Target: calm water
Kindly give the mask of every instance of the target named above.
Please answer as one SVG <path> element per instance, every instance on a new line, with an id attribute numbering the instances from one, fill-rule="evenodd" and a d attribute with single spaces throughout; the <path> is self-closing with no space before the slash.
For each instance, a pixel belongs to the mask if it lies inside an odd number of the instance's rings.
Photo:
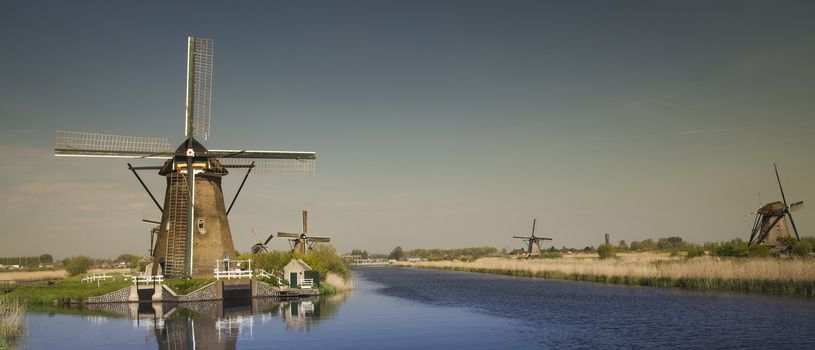
<path id="1" fill-rule="evenodd" d="M 76 314 L 31 312 L 27 318 L 28 335 L 21 347 L 33 349 L 156 349 L 312 348 L 397 349 L 432 348 L 461 349 L 534 348 L 815 348 L 815 299 L 720 293 L 705 293 L 518 278 L 462 273 L 390 268 L 363 268 L 355 271 L 356 289 L 351 293 L 317 299 L 281 300 L 259 299 L 251 303 L 221 302 L 188 303 L 177 306 L 167 304 L 109 305 L 91 310 L 70 310 Z"/>

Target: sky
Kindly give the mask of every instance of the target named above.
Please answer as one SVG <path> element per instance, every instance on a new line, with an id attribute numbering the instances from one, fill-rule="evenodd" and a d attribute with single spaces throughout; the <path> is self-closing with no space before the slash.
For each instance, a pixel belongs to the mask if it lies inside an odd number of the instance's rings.
<path id="1" fill-rule="evenodd" d="M 193 35 L 215 40 L 211 136 L 205 146 L 214 149 L 299 150 L 318 152 L 315 176 L 250 176 L 229 218 L 236 249 L 246 251 L 254 242 L 250 228 L 262 234 L 300 229 L 302 209 L 309 210 L 309 233 L 332 236 L 332 243 L 341 253 L 356 248 L 386 253 L 398 245 L 406 249 L 484 246 L 513 249 L 523 245 L 511 236 L 530 233 L 532 218 L 538 218 L 538 234 L 553 238 L 553 246 L 583 247 L 602 243 L 605 232 L 615 241 L 677 236 L 699 243 L 749 237 L 753 219 L 745 215 L 764 203 L 780 199 L 772 164 L 777 162 L 788 201 L 815 202 L 815 39 L 815 1 L 261 1 L 221 2 L 119 1 L 9 1 L 0 3 L 0 204 L 0 256 L 40 255 L 114 257 L 121 253 L 147 254 L 150 227 L 140 221 L 144 215 L 158 217 L 159 212 L 121 159 L 56 158 L 53 154 L 55 130 L 169 138 L 174 146 L 184 139 L 186 36 Z M 815 211 L 811 205 L 793 214 L 801 235 L 815 235 Z M 164 179 L 156 174 L 141 173 L 153 192 L 163 197 Z M 224 196 L 230 201 L 242 177 L 236 173 L 224 179 Z M 271 249 L 288 249 L 287 241 L 274 238 Z"/>

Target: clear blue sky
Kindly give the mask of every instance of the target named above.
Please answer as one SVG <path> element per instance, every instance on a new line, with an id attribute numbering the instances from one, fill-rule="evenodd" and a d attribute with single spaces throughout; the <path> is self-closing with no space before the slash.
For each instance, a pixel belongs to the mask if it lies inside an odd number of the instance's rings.
<path id="1" fill-rule="evenodd" d="M 175 145 L 183 139 L 186 35 L 215 39 L 213 131 L 207 147 L 318 151 L 316 177 L 251 177 L 230 218 L 237 249 L 245 252 L 253 242 L 249 229 L 264 233 L 299 229 L 301 208 L 310 210 L 310 232 L 332 236 L 340 252 L 356 248 L 385 252 L 393 248 L 481 246 L 521 247 L 511 236 L 528 233 L 533 216 L 539 219 L 539 233 L 553 237 L 556 247 L 598 245 L 606 232 L 617 242 L 676 235 L 698 242 L 748 237 L 753 219 L 743 216 L 762 203 L 779 199 L 771 162 L 778 162 L 789 199 L 815 202 L 815 39 L 815 3 L 806 1 L 324 1 L 242 2 L 4 1 L 0 7 L 0 162 L 4 175 L 0 182 L 0 255 L 40 254 L 114 256 L 121 252 L 146 253 L 149 227 L 139 222 L 143 214 L 158 214 L 122 160 L 53 158 L 55 129 L 170 138 Z M 815 208 L 794 213 L 803 234 L 815 235 Z M 145 173 L 153 190 L 163 195 L 162 177 Z M 225 196 L 231 198 L 241 178 L 226 177 Z M 287 248 L 285 241 L 274 239 L 273 249 Z"/>

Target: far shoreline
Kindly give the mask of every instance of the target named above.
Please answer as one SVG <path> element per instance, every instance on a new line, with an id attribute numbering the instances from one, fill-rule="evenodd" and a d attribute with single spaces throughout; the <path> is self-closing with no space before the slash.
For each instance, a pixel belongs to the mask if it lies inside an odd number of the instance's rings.
<path id="1" fill-rule="evenodd" d="M 783 259 L 775 258 L 718 258 L 709 256 L 690 259 L 671 257 L 667 254 L 630 254 L 622 258 L 602 260 L 588 257 L 569 257 L 549 259 L 481 258 L 471 262 L 459 261 L 439 261 L 401 262 L 391 265 L 397 267 L 416 268 L 544 279 L 589 282 L 617 285 L 716 291 L 726 291 L 773 295 L 815 296 L 815 260 L 794 258 Z"/>

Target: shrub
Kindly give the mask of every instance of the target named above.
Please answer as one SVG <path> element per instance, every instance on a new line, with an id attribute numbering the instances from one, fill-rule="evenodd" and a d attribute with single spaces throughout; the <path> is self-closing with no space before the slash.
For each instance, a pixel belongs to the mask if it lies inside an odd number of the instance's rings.
<path id="1" fill-rule="evenodd" d="M 616 256 L 615 251 L 613 246 L 609 244 L 603 244 L 598 247 L 597 251 L 599 255 L 600 259 L 605 259 L 612 258 Z"/>
<path id="2" fill-rule="evenodd" d="M 791 247 L 795 246 L 798 242 L 796 239 L 790 236 L 787 236 L 783 237 L 779 237 L 777 240 L 778 244 L 786 246 Z"/>
<path id="3" fill-rule="evenodd" d="M 314 270 L 319 272 L 321 280 L 325 281 L 328 271 L 336 274 L 347 280 L 351 275 L 350 269 L 347 263 L 340 258 L 333 246 L 327 245 L 318 245 L 315 249 L 309 252 L 303 259 Z"/>
<path id="4" fill-rule="evenodd" d="M 757 245 L 759 244 L 751 246 L 750 246 L 748 250 L 748 253 L 750 257 L 769 257 L 771 254 L 771 249 L 769 246 L 761 245 Z"/>
<path id="5" fill-rule="evenodd" d="M 696 246 L 688 249 L 687 259 L 688 258 L 689 259 L 697 257 L 700 257 L 705 255 L 705 250 L 701 247 Z"/>
<path id="6" fill-rule="evenodd" d="M 63 264 L 65 269 L 70 276 L 74 276 L 86 273 L 92 265 L 92 259 L 88 257 L 80 255 L 81 256 L 77 256 L 65 259 Z"/>
<path id="7" fill-rule="evenodd" d="M 272 251 L 267 253 L 254 254 L 248 253 L 242 254 L 237 258 L 242 260 L 251 259 L 253 268 L 259 268 L 271 273 L 278 274 L 289 261 L 295 256 L 291 251 Z"/>
<path id="8" fill-rule="evenodd" d="M 539 255 L 536 257 L 539 259 L 549 259 L 562 258 L 563 256 L 561 252 L 557 251 L 551 252 L 553 251 L 546 251 L 548 252 L 543 252 Z"/>
<path id="9" fill-rule="evenodd" d="M 812 250 L 813 250 L 813 246 L 808 242 L 803 241 L 796 243 L 793 247 L 793 254 L 804 257 L 809 255 Z"/>
<path id="10" fill-rule="evenodd" d="M 714 249 L 711 253 L 716 256 L 725 257 L 745 257 L 749 255 L 749 249 L 746 243 L 740 240 L 741 239 L 737 239 L 732 241 L 724 243 Z"/>

